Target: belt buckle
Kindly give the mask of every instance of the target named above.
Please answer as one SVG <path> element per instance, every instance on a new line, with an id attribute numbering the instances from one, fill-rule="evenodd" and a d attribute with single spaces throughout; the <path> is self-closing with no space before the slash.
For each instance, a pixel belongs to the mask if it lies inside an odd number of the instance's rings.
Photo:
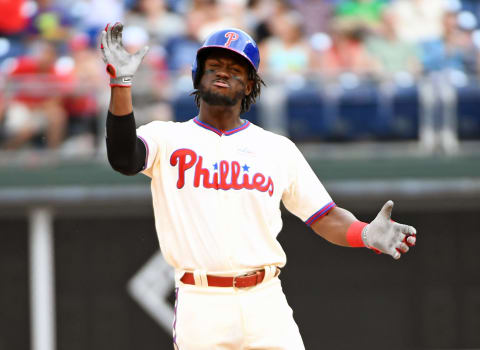
<path id="1" fill-rule="evenodd" d="M 256 284 L 258 284 L 258 276 L 260 275 L 261 271 L 262 270 L 258 270 L 254 271 L 248 272 L 242 275 L 238 275 L 233 277 L 233 287 L 238 288 L 245 288 L 243 287 L 237 287 L 236 282 L 237 284 L 237 278 L 246 277 L 254 275 L 258 275 L 257 276 Z"/>
<path id="2" fill-rule="evenodd" d="M 239 276 L 234 276 L 233 279 L 233 287 L 236 288 L 237 288 L 236 284 L 237 282 L 237 278 L 240 277 L 241 277 L 241 275 Z"/>

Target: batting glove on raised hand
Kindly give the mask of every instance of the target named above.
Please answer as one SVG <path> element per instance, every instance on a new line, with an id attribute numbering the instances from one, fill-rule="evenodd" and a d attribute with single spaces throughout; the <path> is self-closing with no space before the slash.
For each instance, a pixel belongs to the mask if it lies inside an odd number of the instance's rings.
<path id="1" fill-rule="evenodd" d="M 133 77 L 149 48 L 147 45 L 144 48 L 133 54 L 128 53 L 123 46 L 122 41 L 123 24 L 117 22 L 112 27 L 109 23 L 101 34 L 101 49 L 104 61 L 107 65 L 106 69 L 108 74 L 110 75 L 110 86 L 131 87 L 132 83 Z"/>
<path id="2" fill-rule="evenodd" d="M 406 253 L 411 246 L 415 245 L 416 239 L 416 231 L 414 227 L 397 223 L 391 220 L 391 214 L 394 203 L 390 199 L 382 208 L 374 220 L 363 229 L 362 234 L 362 240 L 367 247 L 384 253 L 390 255 L 395 259 L 399 259 L 402 253 Z"/>

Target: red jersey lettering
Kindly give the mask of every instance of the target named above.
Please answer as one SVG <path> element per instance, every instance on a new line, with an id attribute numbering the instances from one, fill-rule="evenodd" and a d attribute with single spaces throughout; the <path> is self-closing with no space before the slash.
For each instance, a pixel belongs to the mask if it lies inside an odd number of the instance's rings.
<path id="1" fill-rule="evenodd" d="M 213 178 L 213 182 L 209 182 L 210 177 L 210 173 L 208 169 L 202 167 L 203 160 L 203 156 L 199 156 L 198 159 L 197 163 L 195 167 L 194 183 L 194 187 L 199 187 L 200 185 L 200 179 L 203 175 L 203 187 L 208 188 L 213 188 L 218 189 L 218 174 L 214 172 Z"/>
<path id="2" fill-rule="evenodd" d="M 210 171 L 203 167 L 203 157 L 196 154 L 193 150 L 187 149 L 180 149 L 173 152 L 170 158 L 170 163 L 173 167 L 178 166 L 178 173 L 177 188 L 180 189 L 184 187 L 185 183 L 185 175 L 188 170 L 194 167 L 193 182 L 193 186 L 197 188 L 201 186 L 208 189 L 217 189 L 228 190 L 232 189 L 239 190 L 243 189 L 252 190 L 257 190 L 261 192 L 268 192 L 269 196 L 273 196 L 274 186 L 273 180 L 261 173 L 254 174 L 251 180 L 248 174 L 245 171 L 240 184 L 241 174 L 241 165 L 236 161 L 229 162 L 225 160 L 220 161 L 218 165 L 218 172 L 214 172 L 212 181 L 210 181 Z M 232 180 L 228 182 L 229 177 Z"/>
<path id="3" fill-rule="evenodd" d="M 197 160 L 197 156 L 195 152 L 189 149 L 179 149 L 172 154 L 170 158 L 170 164 L 175 167 L 178 163 L 178 175 L 177 188 L 182 189 L 185 183 L 185 171 L 193 166 Z M 187 156 L 191 159 L 187 162 Z"/>

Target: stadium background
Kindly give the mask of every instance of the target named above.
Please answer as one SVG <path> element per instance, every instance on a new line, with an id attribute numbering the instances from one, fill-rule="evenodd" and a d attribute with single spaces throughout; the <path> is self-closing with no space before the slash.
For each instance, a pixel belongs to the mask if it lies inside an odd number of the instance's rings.
<path id="1" fill-rule="evenodd" d="M 251 32 L 261 45 L 263 63 L 261 70 L 268 87 L 247 118 L 271 130 L 290 136 L 299 146 L 339 206 L 350 209 L 361 220 L 370 221 L 387 198 L 395 200 L 394 220 L 414 225 L 420 234 L 417 247 L 398 262 L 368 251 L 335 247 L 316 236 L 301 222 L 284 210 L 284 228 L 279 237 L 289 260 L 280 278 L 308 349 L 480 349 L 480 217 L 480 119 L 478 75 L 479 32 L 477 23 L 480 7 L 476 1 L 404 0 L 380 1 L 303 0 L 279 1 L 206 0 L 202 1 L 22 0 L 0 3 L 0 311 L 0 349 L 171 349 L 170 321 L 173 298 L 172 277 L 158 253 L 147 177 L 125 177 L 112 171 L 106 160 L 103 129 L 108 99 L 108 83 L 97 48 L 97 35 L 106 22 L 122 21 L 126 25 L 124 42 L 132 51 L 146 43 L 152 48 L 134 84 L 134 102 L 139 124 L 155 119 L 184 120 L 196 114 L 191 93 L 190 63 L 205 34 L 219 26 L 239 26 Z M 416 5 L 418 17 L 411 16 Z"/>

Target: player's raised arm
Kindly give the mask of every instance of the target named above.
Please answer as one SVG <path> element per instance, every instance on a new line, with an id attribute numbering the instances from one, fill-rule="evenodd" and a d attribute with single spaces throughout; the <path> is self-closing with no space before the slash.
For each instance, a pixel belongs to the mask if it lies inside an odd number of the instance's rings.
<path id="1" fill-rule="evenodd" d="M 136 127 L 133 112 L 131 89 L 133 77 L 148 49 L 147 45 L 141 50 L 133 54 L 128 53 L 123 46 L 122 41 L 122 35 L 123 25 L 120 23 L 116 23 L 112 26 L 109 24 L 101 34 L 101 50 L 106 67 L 107 72 L 110 76 L 111 96 L 107 119 L 106 132 L 107 155 L 111 166 L 116 170 L 126 175 L 133 175 L 142 170 L 145 164 L 146 149 L 144 144 L 136 135 Z"/>
<path id="2" fill-rule="evenodd" d="M 330 212 L 311 226 L 315 232 L 327 240 L 338 245 L 350 247 L 365 247 L 390 255 L 395 259 L 399 259 L 403 253 L 408 252 L 410 246 L 414 246 L 416 241 L 416 231 L 414 227 L 397 223 L 391 220 L 391 214 L 393 207 L 393 201 L 389 200 L 382 208 L 374 220 L 369 224 L 359 221 L 347 210 L 337 207 L 333 208 Z"/>

